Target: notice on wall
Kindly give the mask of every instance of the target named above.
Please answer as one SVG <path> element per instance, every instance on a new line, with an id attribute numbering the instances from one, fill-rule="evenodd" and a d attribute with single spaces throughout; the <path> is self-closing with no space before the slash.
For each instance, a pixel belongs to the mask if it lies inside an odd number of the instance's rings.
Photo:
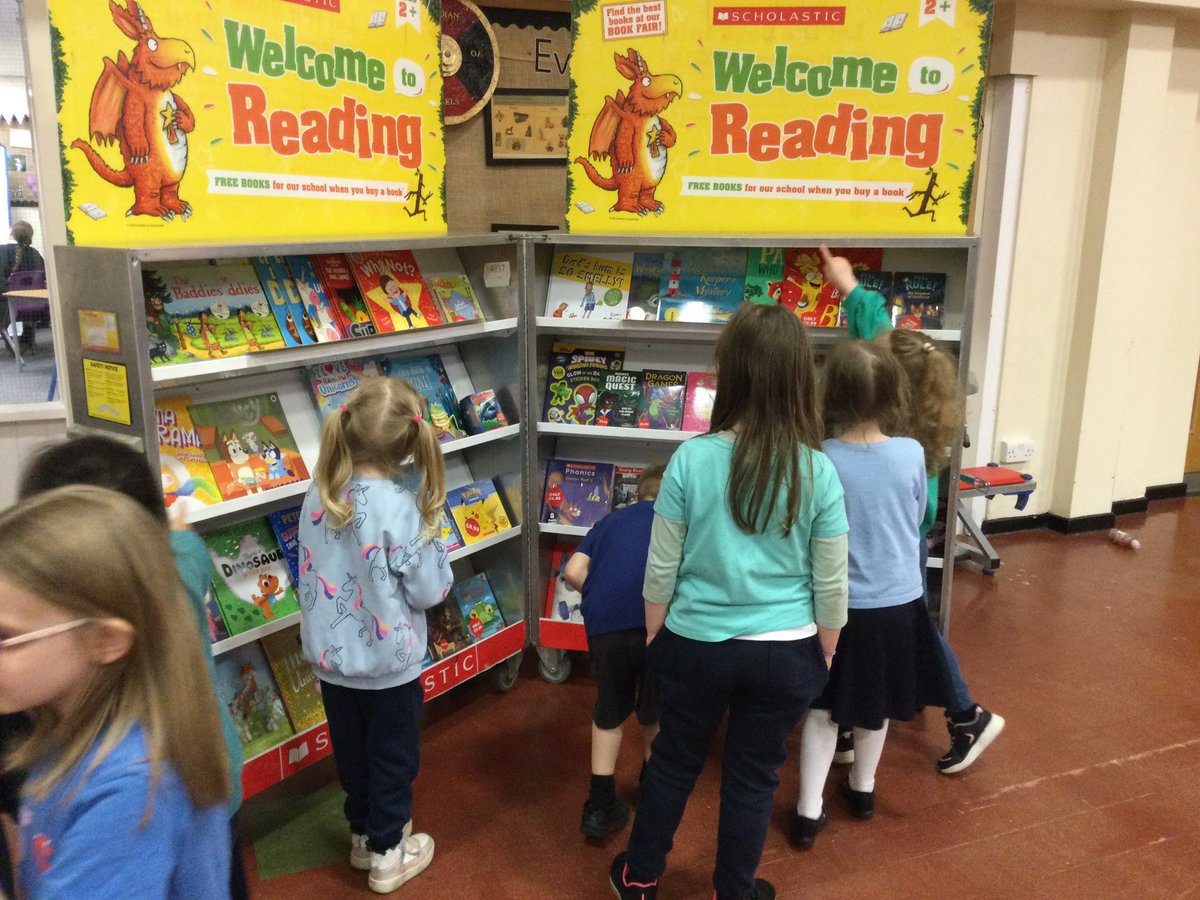
<path id="1" fill-rule="evenodd" d="M 132 424 L 127 369 L 124 364 L 86 359 L 82 359 L 87 413 L 90 417 L 129 426 Z"/>
<path id="2" fill-rule="evenodd" d="M 99 310 L 78 310 L 81 348 L 85 350 L 113 353 L 120 353 L 120 344 L 116 313 Z"/>
<path id="3" fill-rule="evenodd" d="M 321 237 L 338 234 L 441 234 L 446 230 L 442 199 L 445 156 L 442 126 L 439 32 L 431 1 L 390 4 L 363 0 L 196 0 L 115 0 L 111 3 L 50 0 L 67 196 L 69 238 L 79 245 L 140 246 Z"/>
<path id="4" fill-rule="evenodd" d="M 949 235 L 966 233 L 990 30 L 991 0 L 860 0 L 854 4 L 780 5 L 778 0 L 742 0 L 736 5 L 680 0 L 637 0 L 614 4 L 575 0 L 571 73 L 574 96 L 569 144 L 571 163 L 567 226 L 576 232 L 739 233 L 787 232 Z"/>

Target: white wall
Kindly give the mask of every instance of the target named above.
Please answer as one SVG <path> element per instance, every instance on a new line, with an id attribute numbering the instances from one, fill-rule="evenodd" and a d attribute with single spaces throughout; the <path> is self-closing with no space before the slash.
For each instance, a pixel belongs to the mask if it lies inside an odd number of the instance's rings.
<path id="1" fill-rule="evenodd" d="M 62 440 L 66 437 L 65 423 L 60 414 L 47 416 L 44 409 L 49 404 L 30 404 L 28 408 L 10 408 L 0 413 L 0 457 L 7 462 L 0 470 L 0 509 L 7 507 L 16 499 L 20 473 L 30 455 L 46 444 Z"/>

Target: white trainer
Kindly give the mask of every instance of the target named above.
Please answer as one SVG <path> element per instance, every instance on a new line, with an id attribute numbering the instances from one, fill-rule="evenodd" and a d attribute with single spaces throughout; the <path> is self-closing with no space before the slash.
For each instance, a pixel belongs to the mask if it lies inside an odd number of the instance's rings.
<path id="1" fill-rule="evenodd" d="M 359 871 L 369 871 L 371 867 L 371 853 L 369 849 L 367 836 L 363 834 L 358 834 L 351 832 L 352 844 L 350 859 L 350 866 Z M 410 819 L 404 826 L 402 838 L 409 838 L 412 833 L 412 823 Z"/>
<path id="2" fill-rule="evenodd" d="M 370 889 L 376 893 L 390 893 L 425 870 L 433 858 L 434 850 L 434 841 L 428 834 L 418 833 L 404 839 L 395 847 L 383 854 L 371 853 L 371 864 L 369 882 Z"/>

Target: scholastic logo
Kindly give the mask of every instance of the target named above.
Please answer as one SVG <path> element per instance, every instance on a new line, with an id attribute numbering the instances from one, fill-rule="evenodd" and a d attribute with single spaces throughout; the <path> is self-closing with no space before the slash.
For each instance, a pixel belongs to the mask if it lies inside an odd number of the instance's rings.
<path id="1" fill-rule="evenodd" d="M 340 4 L 341 0 L 286 0 L 286 2 L 331 12 L 340 13 Z"/>
<path id="2" fill-rule="evenodd" d="M 787 25 L 842 26 L 846 21 L 846 8 L 842 6 L 787 6 L 785 7 L 715 7 L 713 11 L 713 24 L 718 26 L 731 25 L 752 25 L 775 26 Z"/>

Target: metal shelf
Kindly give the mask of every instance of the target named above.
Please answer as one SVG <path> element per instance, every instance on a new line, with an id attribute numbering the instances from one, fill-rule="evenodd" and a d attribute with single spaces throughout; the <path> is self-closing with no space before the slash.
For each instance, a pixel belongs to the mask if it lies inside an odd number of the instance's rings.
<path id="1" fill-rule="evenodd" d="M 453 563 L 496 545 L 509 541 L 519 536 L 522 532 L 522 525 L 517 525 L 490 537 L 455 550 L 449 554 L 449 561 Z"/>
<path id="2" fill-rule="evenodd" d="M 541 523 L 539 526 L 539 533 L 575 537 L 585 537 L 590 530 L 590 526 L 575 526 L 556 524 Z"/>
<path id="3" fill-rule="evenodd" d="M 214 657 L 229 651 L 248 644 L 300 622 L 300 612 L 295 612 L 270 621 L 262 625 L 248 630 L 239 634 L 211 644 L 211 652 Z"/>
<path id="4" fill-rule="evenodd" d="M 560 436 L 581 437 L 662 443 L 681 443 L 706 432 L 677 431 L 657 429 L 625 428 L 575 425 L 539 422 L 536 429 L 539 434 L 549 434 Z"/>

